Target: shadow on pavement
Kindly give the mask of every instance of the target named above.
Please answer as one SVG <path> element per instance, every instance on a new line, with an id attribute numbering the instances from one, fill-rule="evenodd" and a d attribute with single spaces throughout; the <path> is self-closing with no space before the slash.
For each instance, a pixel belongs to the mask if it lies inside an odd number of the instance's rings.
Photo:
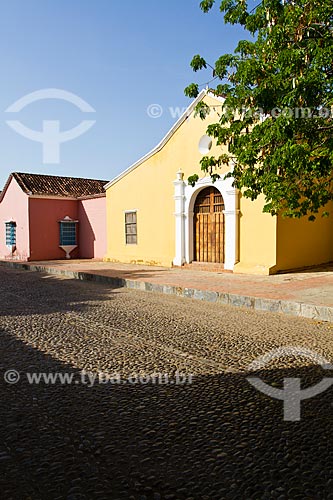
<path id="1" fill-rule="evenodd" d="M 177 385 L 155 385 L 95 384 L 93 388 L 81 383 L 80 371 L 28 346 L 2 330 L 0 337 L 1 367 L 0 434 L 0 496 L 6 500 L 103 499 L 145 500 L 226 499 L 332 499 L 332 389 L 302 403 L 302 418 L 300 422 L 283 422 L 282 401 L 271 399 L 257 392 L 247 381 L 244 374 L 230 374 L 194 378 L 191 384 Z M 276 382 L 284 377 L 300 376 L 307 385 L 324 376 L 317 366 L 299 369 L 273 370 L 265 372 L 265 379 Z M 65 373 L 72 374 L 77 383 L 65 385 L 28 384 L 25 372 Z M 20 372 L 21 380 L 13 385 L 4 382 L 3 375 L 9 368 Z"/>
<path id="2" fill-rule="evenodd" d="M 94 301 L 107 301 L 112 300 L 112 293 L 118 288 L 122 288 L 122 282 L 118 285 L 104 284 L 102 287 L 95 283 L 80 282 L 74 279 L 64 279 L 60 277 L 44 273 L 25 272 L 21 270 L 17 270 L 0 268 L 1 275 L 0 288 L 1 299 L 0 306 L 0 316 L 11 316 L 41 314 L 48 314 L 56 312 L 78 312 L 83 311 L 89 306 L 89 302 Z"/>

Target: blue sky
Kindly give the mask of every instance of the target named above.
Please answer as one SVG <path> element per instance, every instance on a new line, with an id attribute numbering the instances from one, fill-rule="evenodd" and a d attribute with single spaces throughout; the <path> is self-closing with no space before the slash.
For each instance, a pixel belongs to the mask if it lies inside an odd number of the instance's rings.
<path id="1" fill-rule="evenodd" d="M 208 15 L 201 12 L 198 0 L 169 0 L 165 2 L 154 0 L 11 0 L 1 4 L 0 29 L 1 90 L 0 95 L 1 110 L 0 131 L 1 136 L 0 183 L 2 187 L 10 171 L 18 171 L 98 178 L 110 180 L 157 144 L 176 120 L 177 108 L 181 109 L 190 102 L 184 95 L 184 88 L 193 81 L 204 83 L 212 77 L 208 71 L 194 74 L 189 65 L 193 55 L 199 53 L 212 63 L 221 54 L 232 51 L 244 34 L 242 28 L 225 26 L 217 5 Z M 87 133 L 72 141 L 60 145 L 60 164 L 43 164 L 42 144 L 26 139 L 12 130 L 5 122 L 14 119 L 35 130 L 41 130 L 43 120 L 59 120 L 61 130 L 71 129 L 85 119 L 93 119 L 97 122 Z M 46 88 L 59 88 L 78 95 L 95 109 L 95 114 L 83 113 L 72 104 L 58 100 L 44 100 L 30 104 L 18 113 L 7 113 L 6 109 L 24 95 Z M 146 110 L 150 104 L 159 104 L 163 110 L 161 118 L 150 118 Z"/>

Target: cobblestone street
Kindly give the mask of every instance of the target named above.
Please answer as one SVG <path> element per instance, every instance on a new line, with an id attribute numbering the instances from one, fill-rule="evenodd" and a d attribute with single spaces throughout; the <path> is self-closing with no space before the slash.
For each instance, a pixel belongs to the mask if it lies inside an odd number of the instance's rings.
<path id="1" fill-rule="evenodd" d="M 36 273 L 1 268 L 0 349 L 1 398 L 0 407 L 0 498 L 6 500 L 84 500 L 162 500 L 333 499 L 332 387 L 316 397 L 302 401 L 300 422 L 283 421 L 283 402 L 261 394 L 246 380 L 248 366 L 255 358 L 281 346 L 294 346 L 310 349 L 333 363 L 333 325 L 304 319 L 128 289 L 114 289 L 105 284 L 85 282 Z M 284 377 L 300 377 L 304 388 L 331 374 L 307 359 L 284 357 L 273 361 L 259 375 L 271 384 L 282 388 Z M 62 384 L 60 378 L 53 383 L 30 383 L 26 373 L 72 374 L 72 383 Z M 82 372 L 90 374 L 119 374 L 123 383 L 111 383 L 103 379 L 89 383 L 89 378 L 82 379 Z M 160 384 L 149 381 L 149 377 L 157 373 L 169 375 L 169 383 Z M 3 375 L 15 369 L 21 379 L 16 383 L 6 383 Z M 149 383 L 128 383 L 140 377 Z"/>

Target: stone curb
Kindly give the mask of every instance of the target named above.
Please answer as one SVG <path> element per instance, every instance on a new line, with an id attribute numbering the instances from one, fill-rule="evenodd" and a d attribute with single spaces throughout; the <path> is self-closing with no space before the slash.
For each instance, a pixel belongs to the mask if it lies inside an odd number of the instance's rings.
<path id="1" fill-rule="evenodd" d="M 47 274 L 64 276 L 70 278 L 81 280 L 107 283 L 118 288 L 122 287 L 144 291 L 149 291 L 189 298 L 239 307 L 243 307 L 260 311 L 284 313 L 288 315 L 306 318 L 319 321 L 333 322 L 333 307 L 317 305 L 279 299 L 272 299 L 221 292 L 195 289 L 173 285 L 166 285 L 103 275 L 79 271 L 73 271 L 59 268 L 27 263 L 21 263 L 9 261 L 0 261 L 0 265 L 5 267 L 37 272 L 43 272 Z"/>

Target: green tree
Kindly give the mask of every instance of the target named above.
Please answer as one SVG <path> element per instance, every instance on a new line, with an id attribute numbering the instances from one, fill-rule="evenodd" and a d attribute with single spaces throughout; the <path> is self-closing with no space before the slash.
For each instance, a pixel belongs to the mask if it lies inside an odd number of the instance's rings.
<path id="1" fill-rule="evenodd" d="M 233 54 L 222 55 L 212 66 L 200 55 L 194 56 L 191 65 L 194 71 L 211 69 L 217 84 L 213 92 L 225 97 L 219 122 L 208 126 L 207 134 L 215 138 L 218 145 L 228 145 L 228 153 L 219 157 L 204 156 L 201 162 L 201 169 L 215 179 L 219 177 L 218 170 L 223 163 L 236 162 L 233 171 L 227 175 L 234 177 L 234 185 L 242 191 L 243 195 L 254 200 L 262 193 L 265 197 L 264 211 L 273 214 L 282 213 L 296 218 L 308 214 L 313 221 L 318 210 L 333 199 L 332 181 L 333 153 L 333 4 L 332 0 L 264 0 L 253 8 L 246 0 L 224 0 L 219 4 L 226 23 L 242 25 L 249 35 L 249 40 L 241 40 Z M 195 82 L 184 89 L 187 96 L 196 98 L 200 89 Z M 213 7 L 215 0 L 203 0 L 199 6 L 206 13 Z M 203 118 L 211 109 L 201 101 L 196 110 Z M 198 175 L 192 175 L 188 181 L 193 185 L 198 179 Z"/>

